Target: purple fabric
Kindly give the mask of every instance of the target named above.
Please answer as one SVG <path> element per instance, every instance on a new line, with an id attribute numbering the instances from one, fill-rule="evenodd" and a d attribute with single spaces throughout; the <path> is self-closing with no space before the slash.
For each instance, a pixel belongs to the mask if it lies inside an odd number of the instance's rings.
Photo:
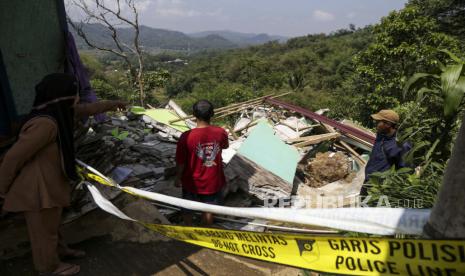
<path id="1" fill-rule="evenodd" d="M 90 103 L 98 101 L 95 92 L 92 88 L 90 84 L 89 78 L 85 69 L 80 59 L 76 46 L 74 38 L 70 32 L 66 32 L 66 56 L 68 63 L 65 70 L 66 72 L 74 75 L 78 79 L 80 90 L 79 92 L 81 101 L 83 103 Z M 107 117 L 103 114 L 99 114 L 94 116 L 95 120 L 99 122 L 104 121 Z"/>

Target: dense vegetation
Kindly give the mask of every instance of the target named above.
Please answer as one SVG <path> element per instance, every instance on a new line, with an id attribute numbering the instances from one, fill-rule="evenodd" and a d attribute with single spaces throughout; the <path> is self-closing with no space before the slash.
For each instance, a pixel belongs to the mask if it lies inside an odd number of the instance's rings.
<path id="1" fill-rule="evenodd" d="M 408 168 L 400 171 L 390 171 L 380 174 L 372 182 L 372 194 L 375 200 L 381 193 L 400 198 L 424 198 L 426 208 L 432 205 L 447 162 L 464 105 L 463 95 L 465 88 L 463 61 L 465 54 L 465 5 L 464 1 L 442 0 L 411 0 L 404 9 L 392 12 L 381 20 L 379 24 L 358 29 L 354 26 L 328 34 L 316 34 L 290 39 L 286 43 L 272 42 L 263 45 L 225 51 L 206 51 L 190 57 L 171 52 L 145 58 L 147 68 L 146 85 L 153 103 L 161 103 L 170 97 L 176 99 L 187 111 L 196 99 L 208 98 L 217 106 L 222 106 L 261 95 L 291 90 L 296 91 L 285 99 L 309 109 L 329 108 L 331 118 L 350 118 L 369 127 L 374 127 L 369 115 L 381 109 L 394 108 L 400 113 L 402 121 L 399 132 L 399 139 L 411 141 L 415 147 L 406 157 L 412 166 L 422 167 L 417 173 Z M 130 99 L 134 94 L 120 61 L 106 56 L 98 59 L 89 55 L 82 55 L 93 76 L 92 85 L 101 97 L 121 97 Z M 177 58 L 187 61 L 167 63 Z"/>

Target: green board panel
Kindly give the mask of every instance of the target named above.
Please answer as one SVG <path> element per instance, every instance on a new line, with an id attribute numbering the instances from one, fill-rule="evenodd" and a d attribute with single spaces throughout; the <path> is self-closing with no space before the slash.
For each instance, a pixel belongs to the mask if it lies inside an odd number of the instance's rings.
<path id="1" fill-rule="evenodd" d="M 252 131 L 248 137 L 241 146 L 238 151 L 238 153 L 249 159 L 262 167 L 280 177 L 287 182 L 292 183 L 294 178 L 298 161 L 300 157 L 297 149 L 284 143 L 280 138 L 276 136 L 272 127 L 265 121 L 261 121 Z"/>
<path id="2" fill-rule="evenodd" d="M 176 113 L 168 109 L 145 109 L 138 107 L 134 107 L 131 111 L 136 114 L 141 114 L 149 116 L 149 117 L 158 122 L 162 123 L 182 132 L 184 132 L 190 130 L 190 129 L 183 120 L 175 123 L 169 123 L 169 121 L 178 119 L 179 117 Z"/>
<path id="3" fill-rule="evenodd" d="M 27 114 L 30 110 L 35 94 L 34 87 L 46 74 L 57 72 L 63 72 L 64 68 L 64 36 L 59 24 L 56 2 L 60 0 L 17 0 L 11 1 L 1 0 L 0 5 L 0 48 L 2 52 L 6 69 L 12 92 L 13 98 L 18 115 Z"/>

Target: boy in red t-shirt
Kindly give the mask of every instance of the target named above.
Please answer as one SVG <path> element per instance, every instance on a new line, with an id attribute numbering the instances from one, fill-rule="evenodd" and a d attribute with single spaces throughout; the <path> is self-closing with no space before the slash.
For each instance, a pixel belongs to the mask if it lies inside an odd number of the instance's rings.
<path id="1" fill-rule="evenodd" d="M 220 127 L 210 125 L 210 121 L 214 114 L 214 109 L 212 104 L 206 100 L 200 100 L 193 105 L 193 114 L 196 118 L 197 122 L 196 128 L 183 133 L 178 141 L 176 153 L 177 172 L 175 184 L 177 188 L 182 186 L 182 195 L 184 199 L 219 205 L 221 202 L 221 191 L 225 183 L 225 179 L 221 154 L 223 149 L 228 148 L 228 136 L 225 130 Z M 213 222 L 213 215 L 205 212 L 202 216 L 202 223 L 210 226 Z M 192 225 L 192 213 L 184 209 L 184 222 L 188 225 Z"/>

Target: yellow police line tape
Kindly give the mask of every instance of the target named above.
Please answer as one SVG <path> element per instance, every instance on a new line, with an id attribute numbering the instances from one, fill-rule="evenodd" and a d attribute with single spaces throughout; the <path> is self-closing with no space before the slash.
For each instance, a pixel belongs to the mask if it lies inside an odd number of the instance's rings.
<path id="1" fill-rule="evenodd" d="M 427 240 L 372 238 L 331 237 L 274 233 L 259 233 L 255 232 L 179 226 L 146 223 L 129 218 L 110 202 L 102 196 L 96 187 L 87 182 L 88 188 L 99 207 L 112 214 L 124 219 L 136 222 L 159 234 L 178 240 L 203 247 L 237 255 L 321 272 L 351 275 L 465 275 L 465 241 Z M 108 186 L 114 186 L 103 178 L 91 173 L 84 173 L 85 178 Z"/>

